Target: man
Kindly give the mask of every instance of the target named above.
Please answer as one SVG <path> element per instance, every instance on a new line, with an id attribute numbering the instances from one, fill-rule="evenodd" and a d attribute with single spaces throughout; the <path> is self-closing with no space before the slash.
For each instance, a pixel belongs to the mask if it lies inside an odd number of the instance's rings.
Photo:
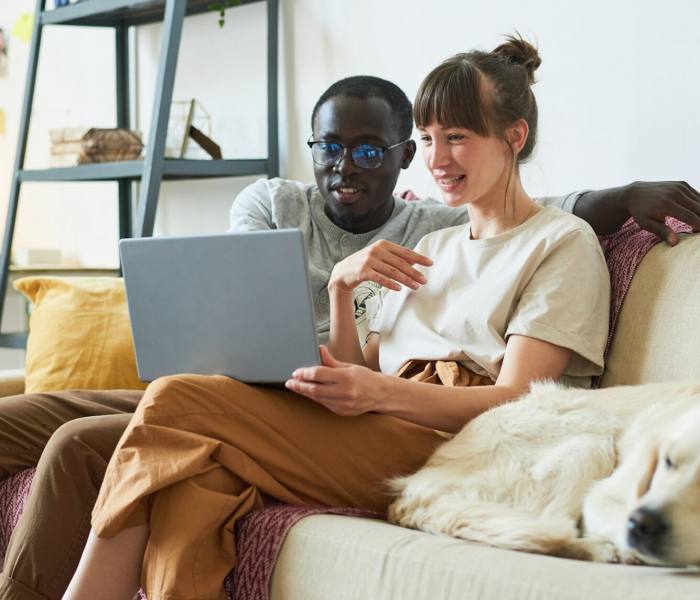
<path id="1" fill-rule="evenodd" d="M 299 227 L 306 237 L 311 285 L 320 340 L 326 339 L 329 328 L 329 304 L 326 286 L 333 264 L 377 240 L 386 239 L 411 247 L 427 232 L 466 221 L 466 211 L 449 208 L 434 201 L 407 202 L 392 195 L 401 168 L 407 168 L 415 154 L 415 143 L 409 139 L 412 129 L 411 104 L 398 87 L 378 78 L 354 77 L 335 83 L 318 101 L 312 115 L 313 138 L 310 142 L 315 171 L 316 186 L 281 180 L 261 180 L 243 191 L 232 205 L 231 231 Z M 18 396 L 4 400 L 0 406 L 0 477 L 37 464 L 37 473 L 25 511 L 11 539 L 0 581 L 0 597 L 6 600 L 60 599 L 77 565 L 90 525 L 90 513 L 107 463 L 142 394 L 136 391 L 93 392 L 86 391 Z M 566 209 L 595 215 L 597 230 L 614 230 L 632 213 L 641 220 L 669 215 L 679 216 L 700 229 L 700 195 L 685 184 L 672 184 L 641 184 L 547 200 Z M 374 292 L 369 285 L 356 300 L 358 321 L 364 318 L 364 299 Z M 648 202 L 651 197 L 661 197 L 660 204 Z"/>

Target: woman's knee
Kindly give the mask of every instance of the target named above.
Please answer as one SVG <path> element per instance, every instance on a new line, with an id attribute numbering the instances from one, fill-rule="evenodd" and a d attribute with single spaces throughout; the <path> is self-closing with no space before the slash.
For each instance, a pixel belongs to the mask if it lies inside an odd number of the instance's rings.
<path id="1" fill-rule="evenodd" d="M 187 386 L 190 381 L 194 376 L 192 375 L 185 374 L 181 375 L 173 375 L 160 377 L 149 383 L 146 389 L 146 395 L 148 399 L 155 399 L 167 396 L 175 391 Z"/>
<path id="2" fill-rule="evenodd" d="M 158 378 L 149 384 L 139 405 L 138 413 L 158 411 L 164 408 L 172 408 L 174 403 L 173 398 L 176 398 L 184 393 L 189 393 L 189 389 L 192 385 L 192 379 L 197 376 L 189 375 L 171 375 Z"/>
<path id="3" fill-rule="evenodd" d="M 175 416 L 183 414 L 215 410 L 220 404 L 237 395 L 236 388 L 245 385 L 224 376 L 210 376 L 191 374 L 182 374 L 161 377 L 150 383 L 136 413 L 138 418 L 146 419 L 156 416 Z"/>

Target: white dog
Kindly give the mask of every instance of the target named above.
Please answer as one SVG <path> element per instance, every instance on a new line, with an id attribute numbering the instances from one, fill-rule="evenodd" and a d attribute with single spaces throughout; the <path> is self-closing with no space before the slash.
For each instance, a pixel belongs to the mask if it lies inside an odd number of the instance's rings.
<path id="1" fill-rule="evenodd" d="M 700 564 L 700 384 L 672 383 L 611 388 L 598 391 L 567 389 L 551 384 L 534 384 L 530 393 L 519 400 L 490 410 L 468 424 L 459 434 L 439 448 L 419 472 L 390 482 L 398 497 L 389 509 L 389 520 L 400 525 L 485 543 L 504 548 L 594 560 L 676 565 Z"/>

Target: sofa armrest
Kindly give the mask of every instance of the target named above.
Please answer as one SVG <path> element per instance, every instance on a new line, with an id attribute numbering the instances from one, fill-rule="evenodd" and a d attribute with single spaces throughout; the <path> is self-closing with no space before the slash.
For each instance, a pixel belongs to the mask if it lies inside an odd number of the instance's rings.
<path id="1" fill-rule="evenodd" d="M 24 393 L 25 385 L 25 374 L 24 369 L 8 369 L 6 370 L 0 370 L 0 398 Z"/>

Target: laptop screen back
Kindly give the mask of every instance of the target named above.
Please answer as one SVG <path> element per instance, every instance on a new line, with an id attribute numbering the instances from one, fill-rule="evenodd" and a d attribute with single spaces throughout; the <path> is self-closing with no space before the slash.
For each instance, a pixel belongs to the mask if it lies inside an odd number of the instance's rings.
<path id="1" fill-rule="evenodd" d="M 251 383 L 279 384 L 289 378 L 293 370 L 299 367 L 320 364 L 303 238 L 299 230 L 279 230 L 213 236 L 126 239 L 119 242 L 139 375 L 146 382 L 162 376 L 183 373 L 220 374 Z"/>

